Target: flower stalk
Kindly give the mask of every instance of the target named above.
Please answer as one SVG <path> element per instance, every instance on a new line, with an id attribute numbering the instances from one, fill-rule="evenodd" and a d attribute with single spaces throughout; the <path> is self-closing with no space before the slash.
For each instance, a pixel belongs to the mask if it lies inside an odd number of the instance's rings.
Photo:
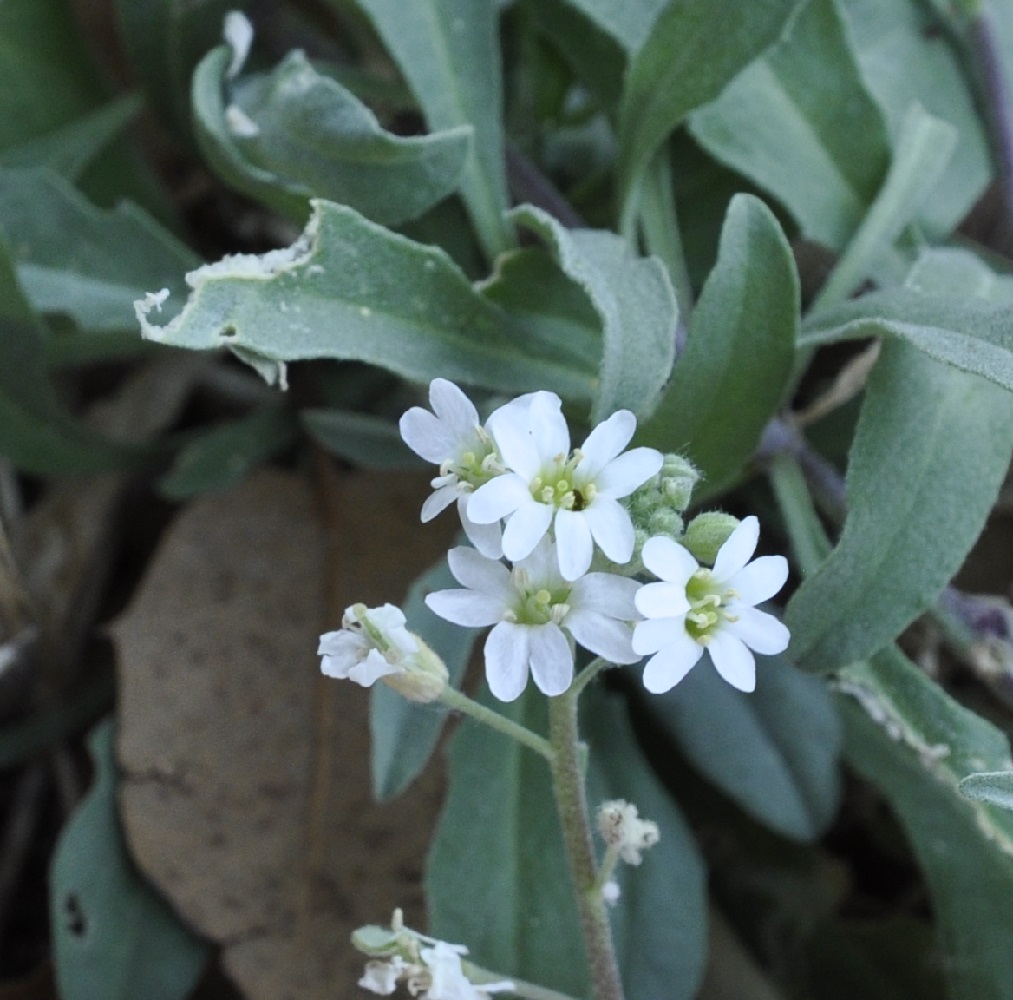
<path id="1" fill-rule="evenodd" d="M 549 700 L 550 741 L 554 750 L 551 765 L 554 794 L 589 963 L 594 1000 L 622 1000 L 623 996 L 606 907 L 599 881 L 586 798 L 578 732 L 576 693 L 572 690 Z"/>

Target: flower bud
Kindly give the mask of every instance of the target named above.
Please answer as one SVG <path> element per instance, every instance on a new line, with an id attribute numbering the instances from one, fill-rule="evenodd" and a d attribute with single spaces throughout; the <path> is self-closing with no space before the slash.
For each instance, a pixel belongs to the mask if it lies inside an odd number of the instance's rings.
<path id="1" fill-rule="evenodd" d="M 420 703 L 425 703 L 438 700 L 448 684 L 448 670 L 442 659 L 425 643 L 418 636 L 413 634 L 417 647 L 416 653 L 400 662 L 403 671 L 384 675 L 381 680 L 408 700 Z"/>
<path id="2" fill-rule="evenodd" d="M 687 527 L 681 542 L 699 562 L 708 565 L 713 565 L 718 552 L 740 522 L 736 517 L 719 511 L 710 511 L 702 513 L 693 519 Z"/>

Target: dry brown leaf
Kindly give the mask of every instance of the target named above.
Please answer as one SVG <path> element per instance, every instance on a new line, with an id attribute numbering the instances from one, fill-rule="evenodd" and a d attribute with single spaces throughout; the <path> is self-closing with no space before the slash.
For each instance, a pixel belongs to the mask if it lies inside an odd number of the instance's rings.
<path id="1" fill-rule="evenodd" d="M 399 600 L 413 577 L 437 558 L 448 537 L 441 532 L 419 530 L 418 511 L 424 488 L 418 479 L 369 473 L 331 481 L 323 505 L 332 545 L 309 484 L 291 475 L 262 471 L 225 494 L 203 499 L 186 510 L 168 532 L 133 603 L 115 626 L 120 678 L 120 758 L 124 773 L 121 804 L 128 838 L 141 867 L 199 932 L 222 944 L 224 966 L 250 1000 L 338 1000 L 361 995 L 355 984 L 362 966 L 347 941 L 353 927 L 387 920 L 394 905 L 404 905 L 411 920 L 421 921 L 420 866 L 440 797 L 440 779 L 431 773 L 392 806 L 379 807 L 370 799 L 366 691 L 321 677 L 315 651 L 317 634 L 336 625 L 342 608 L 354 601 Z"/>

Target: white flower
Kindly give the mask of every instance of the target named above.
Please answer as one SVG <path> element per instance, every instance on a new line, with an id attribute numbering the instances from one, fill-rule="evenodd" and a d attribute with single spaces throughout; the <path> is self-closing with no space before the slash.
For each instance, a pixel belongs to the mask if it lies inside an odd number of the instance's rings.
<path id="1" fill-rule="evenodd" d="M 432 948 L 422 948 L 419 955 L 428 968 L 428 986 L 421 996 L 427 1000 L 486 1000 L 492 992 L 513 991 L 513 983 L 508 981 L 488 983 L 477 985 L 472 983 L 462 970 L 461 956 L 467 953 L 467 948 L 437 940 Z"/>
<path id="2" fill-rule="evenodd" d="M 636 606 L 647 620 L 637 623 L 632 646 L 640 655 L 653 654 L 644 671 L 644 685 L 654 693 L 664 693 L 682 680 L 707 649 L 719 674 L 733 686 L 747 693 L 755 689 L 755 661 L 751 650 L 766 655 L 782 652 L 789 644 L 789 630 L 774 617 L 756 609 L 755 605 L 772 597 L 784 585 L 789 569 L 783 556 L 766 556 L 749 562 L 758 542 L 759 524 L 755 517 L 746 517 L 718 550 L 713 569 L 702 568 L 683 546 L 664 536 L 650 538 L 643 548 L 643 564 L 663 582 L 645 584 L 636 594 Z"/>
<path id="3" fill-rule="evenodd" d="M 361 605 L 354 605 L 346 609 L 340 630 L 327 633 L 320 637 L 318 652 L 322 657 L 321 669 L 324 674 L 341 679 L 349 679 L 366 688 L 382 677 L 404 671 L 401 661 L 418 653 L 418 641 L 405 629 L 406 620 L 400 609 L 388 603 L 378 608 L 368 609 Z"/>
<path id="4" fill-rule="evenodd" d="M 656 844 L 660 837 L 658 825 L 654 821 L 641 819 L 636 806 L 623 800 L 607 800 L 600 805 L 597 818 L 599 832 L 606 844 L 617 851 L 619 856 L 628 864 L 635 866 L 641 864 L 643 852 Z"/>
<path id="5" fill-rule="evenodd" d="M 445 379 L 437 378 L 430 383 L 429 396 L 432 412 L 420 407 L 412 407 L 402 415 L 399 425 L 403 441 L 420 457 L 439 466 L 441 474 L 432 480 L 434 491 L 423 504 L 421 519 L 425 524 L 456 500 L 462 525 L 469 538 L 479 551 L 495 559 L 501 554 L 499 524 L 476 524 L 469 515 L 469 506 L 474 490 L 503 470 L 489 433 L 482 427 L 476 407 L 455 384 Z"/>
<path id="6" fill-rule="evenodd" d="M 478 523 L 494 523 L 507 517 L 502 540 L 503 553 L 512 563 L 527 556 L 553 526 L 562 576 L 573 582 L 589 570 L 595 541 L 609 559 L 620 564 L 630 561 L 634 546 L 634 530 L 628 513 L 617 500 L 628 495 L 662 468 L 662 455 L 654 449 L 639 448 L 623 453 L 636 428 L 636 417 L 629 411 L 619 410 L 592 431 L 581 448 L 570 452 L 570 437 L 559 399 L 553 392 L 535 392 L 524 407 L 504 407 L 491 416 L 486 426 L 508 471 L 477 487 L 468 507 L 469 518 Z"/>
<path id="7" fill-rule="evenodd" d="M 573 654 L 564 629 L 582 646 L 614 663 L 633 663 L 639 658 L 631 646 L 631 621 L 638 617 L 634 603 L 637 582 L 609 573 L 590 573 L 573 582 L 565 581 L 558 570 L 556 546 L 544 537 L 529 555 L 511 569 L 468 548 L 454 548 L 449 554 L 449 565 L 454 576 L 466 589 L 437 591 L 425 599 L 432 611 L 449 621 L 467 627 L 493 626 L 485 645 L 486 674 L 491 691 L 500 701 L 514 701 L 526 686 L 529 671 L 541 692 L 553 697 L 568 689 L 573 677 Z"/>
<path id="8" fill-rule="evenodd" d="M 404 960 L 397 954 L 385 960 L 372 960 L 367 963 L 362 976 L 357 983 L 362 988 L 379 995 L 390 995 L 395 991 L 398 980 L 403 974 L 406 967 Z"/>

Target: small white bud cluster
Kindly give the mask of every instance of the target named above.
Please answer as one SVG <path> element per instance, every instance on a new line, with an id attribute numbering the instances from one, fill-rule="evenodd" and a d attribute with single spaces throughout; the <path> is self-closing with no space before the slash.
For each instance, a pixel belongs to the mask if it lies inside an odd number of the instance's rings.
<path id="1" fill-rule="evenodd" d="M 602 803 L 598 812 L 598 830 L 607 846 L 615 850 L 625 863 L 638 866 L 642 860 L 642 853 L 659 841 L 659 829 L 655 822 L 639 818 L 636 806 L 623 800 L 610 800 Z"/>

